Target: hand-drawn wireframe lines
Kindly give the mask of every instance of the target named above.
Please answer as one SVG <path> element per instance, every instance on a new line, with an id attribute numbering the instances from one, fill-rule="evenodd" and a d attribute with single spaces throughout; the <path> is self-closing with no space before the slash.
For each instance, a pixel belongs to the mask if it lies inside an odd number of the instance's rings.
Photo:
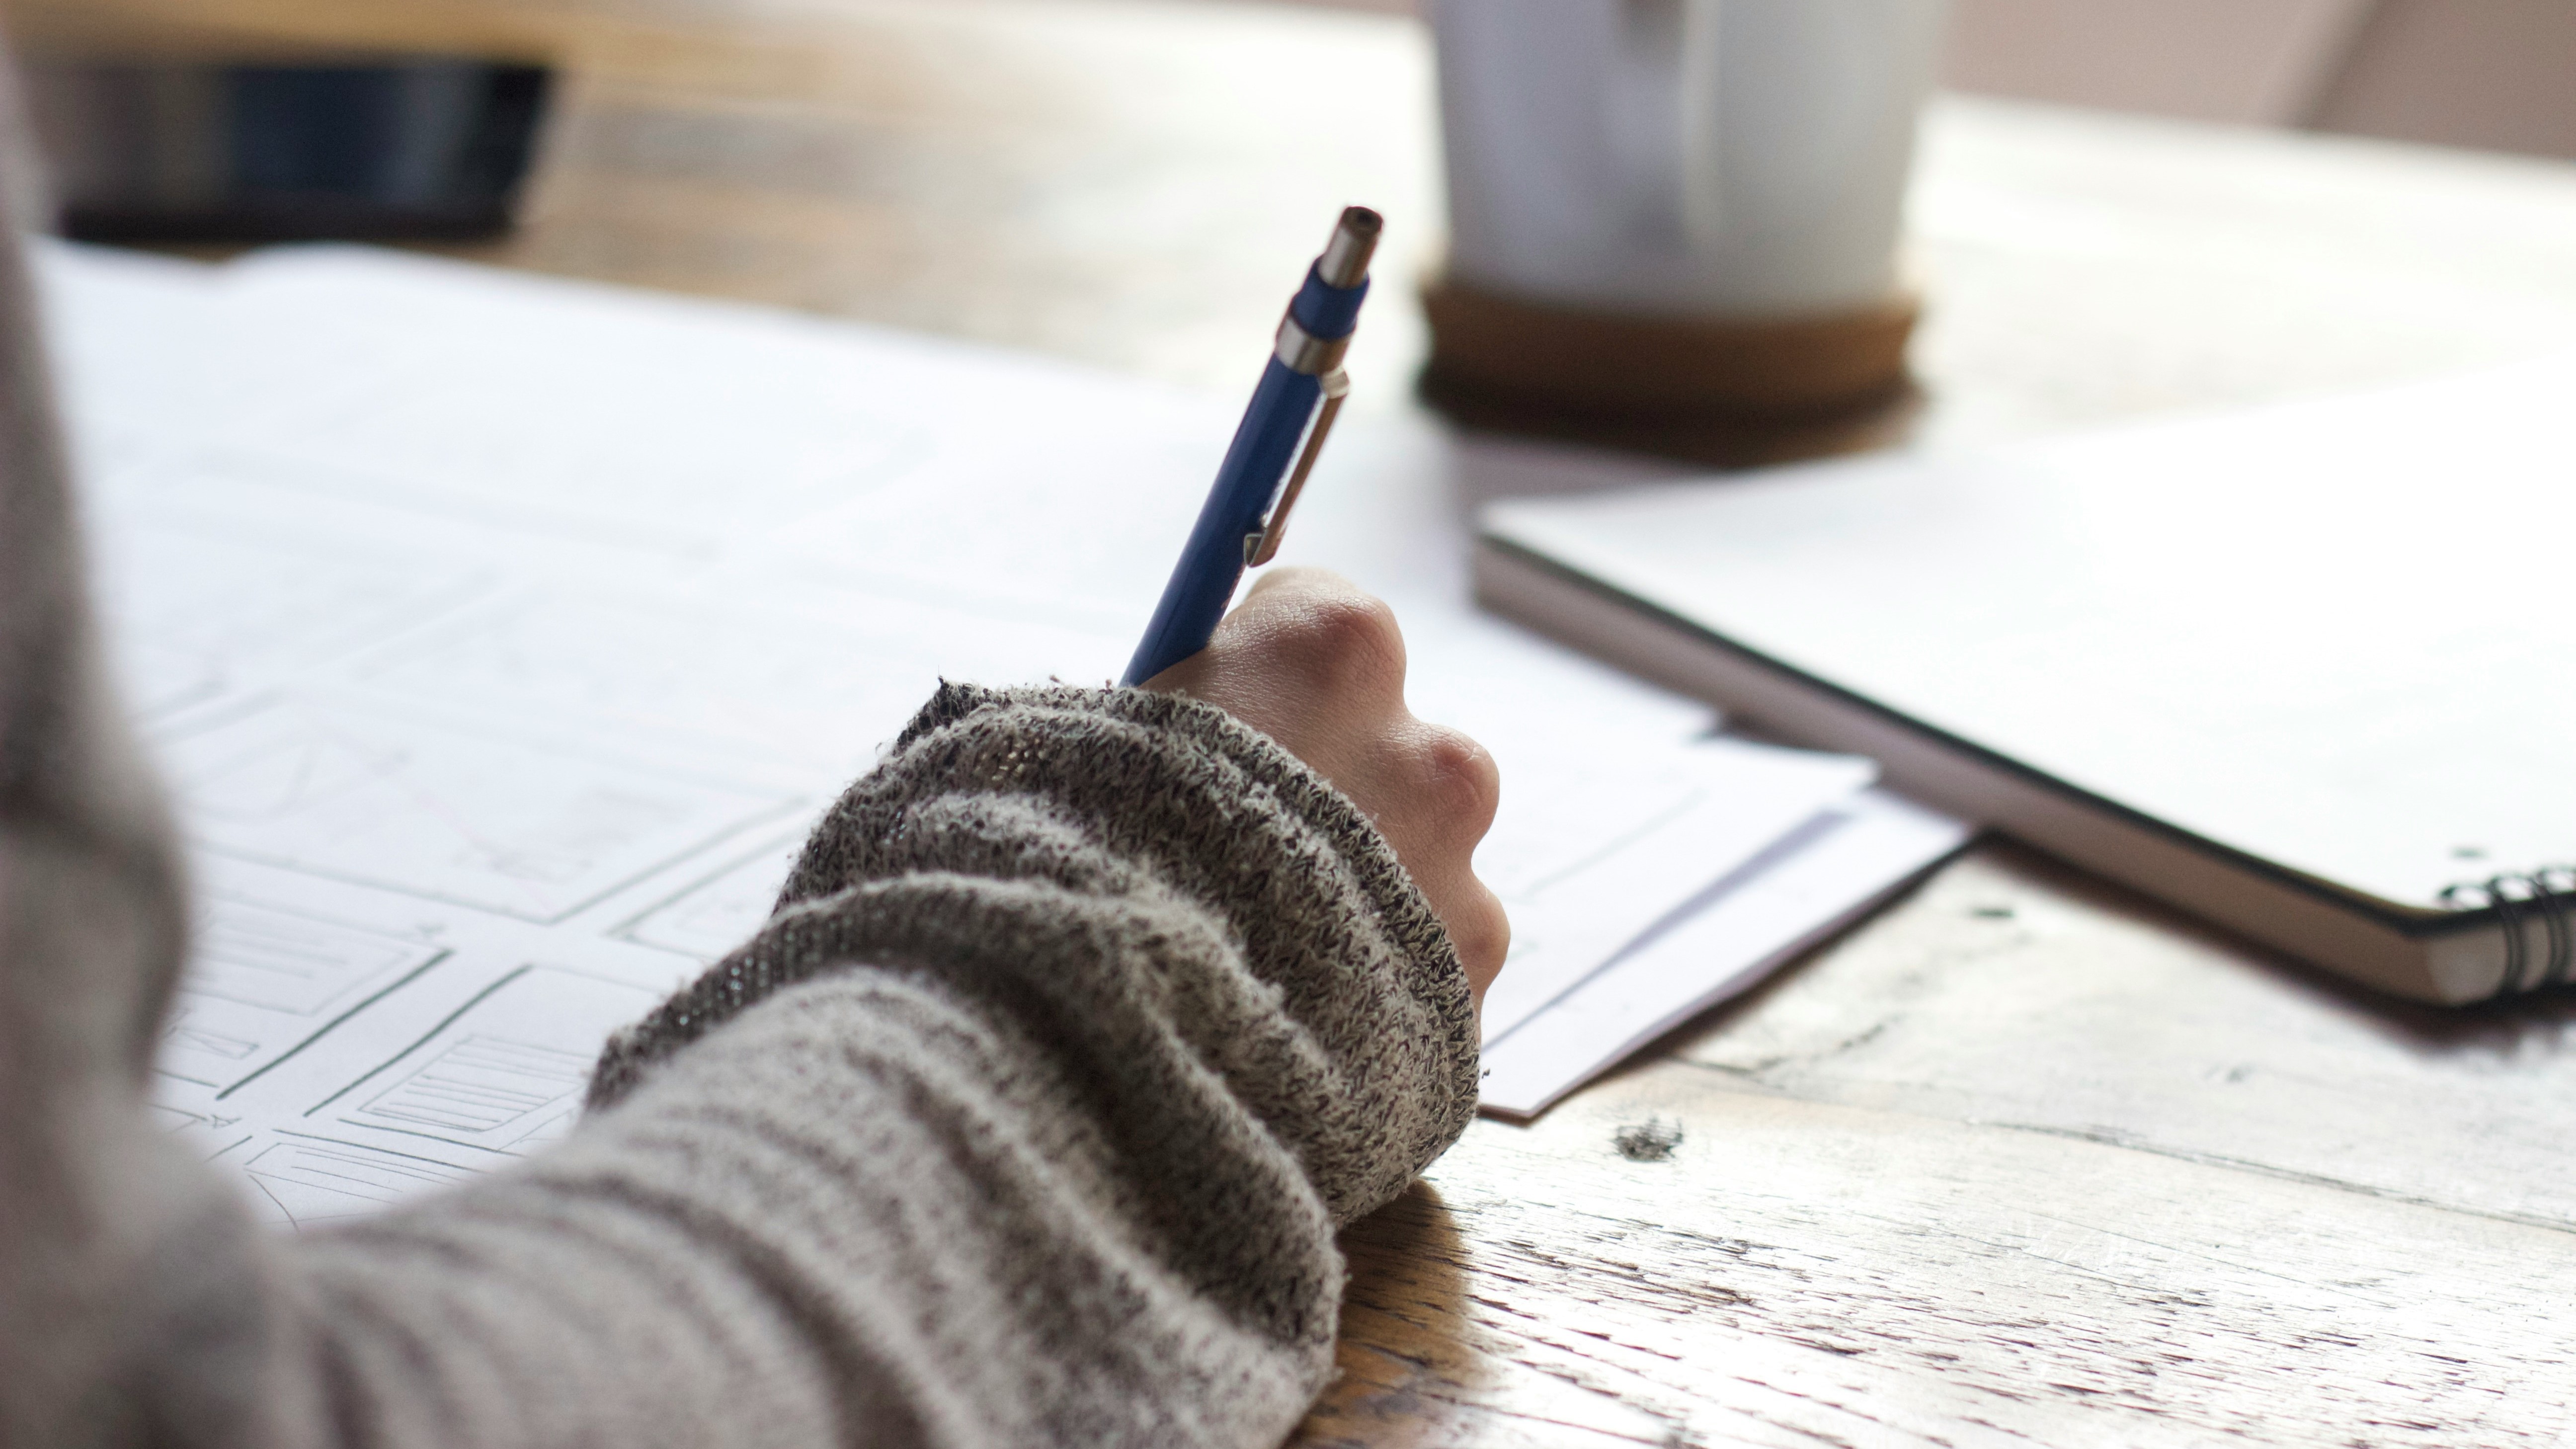
<path id="1" fill-rule="evenodd" d="M 434 954 L 434 948 L 238 901 L 210 901 L 198 922 L 195 952 L 181 988 L 184 993 L 309 1018 L 320 1014 Z"/>
<path id="2" fill-rule="evenodd" d="M 112 509 L 98 535 L 99 584 L 112 659 L 128 696 L 148 718 L 234 691 L 248 690 L 300 668 L 376 642 L 456 606 L 490 587 L 493 573 L 481 566 L 422 553 L 354 552 L 351 543 L 233 537 L 211 530 L 168 527 Z"/>
<path id="3" fill-rule="evenodd" d="M 167 739 L 162 751 L 177 777 L 184 823 L 204 846 L 242 858 L 541 922 L 554 921 L 741 828 L 794 805 L 794 797 L 560 745 L 408 717 L 347 699 L 295 695 Z"/>
<path id="4" fill-rule="evenodd" d="M 455 1039 L 443 1051 L 347 1115 L 349 1121 L 427 1133 L 506 1151 L 555 1134 L 569 1125 L 573 1098 L 586 1084 L 594 1054 L 496 1036 L 470 1034 Z"/>
<path id="5" fill-rule="evenodd" d="M 229 1090 L 340 1023 L 350 1013 L 416 977 L 442 957 L 440 948 L 236 901 L 208 901 L 196 926 L 194 952 L 165 1025 L 156 1065 L 161 1076 L 220 1090 Z"/>
<path id="6" fill-rule="evenodd" d="M 771 840 L 751 854 L 690 885 L 609 932 L 612 936 L 688 955 L 710 963 L 743 943 L 770 916 L 786 877 L 802 847 L 803 832 Z"/>
<path id="7" fill-rule="evenodd" d="M 215 1058 L 224 1062 L 239 1064 L 259 1052 L 261 1043 L 256 1039 L 228 1034 L 221 1027 L 194 1019 L 201 1013 L 195 1004 L 183 1000 L 175 1004 L 164 1024 L 164 1037 L 171 1049 L 180 1054 Z M 221 1085 L 210 1080 L 206 1085 Z"/>
<path id="8" fill-rule="evenodd" d="M 661 998 L 658 990 L 560 966 L 530 965 L 513 970 L 415 1039 L 404 1043 L 301 1113 L 297 1129 L 429 1156 L 463 1171 L 481 1171 L 565 1133 L 576 1119 L 592 1064 L 610 1032 L 642 1015 Z"/>
<path id="9" fill-rule="evenodd" d="M 257 1135 L 242 1113 L 226 1110 L 210 1091 L 199 1085 L 164 1076 L 154 1079 L 154 1099 L 148 1103 L 149 1118 L 162 1130 L 202 1159 L 213 1159 L 242 1146 Z"/>
<path id="10" fill-rule="evenodd" d="M 424 1157 L 323 1138 L 279 1135 L 257 1147 L 237 1165 L 275 1221 L 298 1229 L 328 1220 L 369 1215 L 410 1196 L 469 1180 L 473 1172 Z"/>
<path id="11" fill-rule="evenodd" d="M 989 641 L 979 652 L 957 624 L 919 618 L 928 611 L 909 605 L 882 629 L 763 618 L 693 596 L 620 589 L 519 597 L 484 608 L 351 666 L 348 677 L 371 691 L 414 701 L 470 701 L 477 710 L 512 708 L 581 733 L 654 731 L 695 755 L 777 763 L 822 789 L 835 788 L 865 765 L 930 695 L 942 673 L 977 677 L 977 654 L 1024 665 L 995 683 L 1042 679 L 1066 659 L 1043 660 L 1025 637 L 1045 630 L 980 620 L 984 634 L 1006 636 L 1020 647 Z"/>

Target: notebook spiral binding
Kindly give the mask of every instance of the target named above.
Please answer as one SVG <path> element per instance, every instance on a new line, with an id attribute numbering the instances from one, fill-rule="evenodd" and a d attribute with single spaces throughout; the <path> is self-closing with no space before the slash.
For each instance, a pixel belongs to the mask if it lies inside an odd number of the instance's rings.
<path id="1" fill-rule="evenodd" d="M 2504 873 L 2482 881 L 2445 886 L 2436 899 L 2443 907 L 2457 911 L 2496 911 L 2504 935 L 2506 962 L 2495 995 L 2528 991 L 2568 983 L 2576 969 L 2576 926 L 2571 926 L 2570 912 L 2576 909 L 2576 866 L 2551 865 L 2526 873 Z M 2537 916 L 2547 949 L 2535 979 L 2527 979 L 2532 954 L 2526 939 L 2525 920 Z"/>

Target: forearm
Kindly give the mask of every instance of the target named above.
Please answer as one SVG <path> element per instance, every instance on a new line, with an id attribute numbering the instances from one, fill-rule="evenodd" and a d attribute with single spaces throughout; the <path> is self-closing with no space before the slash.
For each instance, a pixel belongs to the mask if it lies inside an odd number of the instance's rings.
<path id="1" fill-rule="evenodd" d="M 1318 1202 L 1281 1153 L 1216 1151 L 1167 1197 L 1125 1158 L 1092 1089 L 932 981 L 883 968 L 848 968 L 774 998 L 698 1044 L 631 1100 L 525 1173 L 301 1246 L 318 1338 L 341 1365 L 342 1419 L 381 1445 L 706 1444 L 1264 1444 L 1278 1440 L 1314 1392 L 1327 1358 L 1338 1271 Z M 1207 1290 L 1230 1267 L 1231 1292 Z"/>
<path id="2" fill-rule="evenodd" d="M 587 1431 L 630 1443 L 1270 1443 L 1285 1434 L 1327 1373 L 1340 1270 L 1331 1229 L 1390 1195 L 1458 1132 L 1473 1104 L 1473 1030 L 1463 980 L 1438 931 L 1364 820 L 1284 754 L 1202 706 L 1059 691 L 1012 701 L 955 693 L 818 830 L 779 917 L 756 940 L 611 1049 L 593 1096 L 599 1107 L 569 1143 L 507 1178 L 301 1244 L 318 1375 L 373 1443 L 537 1445 Z"/>

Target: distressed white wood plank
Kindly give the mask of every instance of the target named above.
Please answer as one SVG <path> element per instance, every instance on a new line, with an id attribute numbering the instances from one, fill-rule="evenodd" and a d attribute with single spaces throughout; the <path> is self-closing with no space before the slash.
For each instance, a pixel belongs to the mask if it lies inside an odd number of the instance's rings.
<path id="1" fill-rule="evenodd" d="M 1549 1426 L 1649 1443 L 2194 1444 L 2231 1436 L 2277 1445 L 2559 1443 L 2576 1379 L 2562 1347 L 2576 1327 L 2576 1235 L 2073 1138 L 1720 1090 L 1698 1069 L 1666 1062 L 1592 1090 L 1528 1130 L 1484 1122 L 1430 1176 L 1439 1201 L 1419 1197 L 1352 1235 L 1361 1270 L 1345 1364 L 1376 1365 L 1309 1428 L 1324 1443 L 1393 1399 L 1455 1443 L 1548 1442 Z M 1652 1117 L 1681 1133 L 1667 1161 L 1630 1161 L 1613 1146 L 1619 1130 Z M 1380 1233 L 1404 1263 L 1448 1263 L 1391 1287 L 1372 1270 Z"/>
<path id="2" fill-rule="evenodd" d="M 2576 1139 L 2562 1106 L 2576 1098 L 2576 996 L 2560 993 L 2465 1010 L 2419 1007 L 2365 994 L 2233 942 L 2159 907 L 2023 852 L 1986 850 L 1960 863 L 1900 907 L 1675 1049 L 1743 1089 L 2075 1136 L 2550 1226 L 2576 1228 Z"/>

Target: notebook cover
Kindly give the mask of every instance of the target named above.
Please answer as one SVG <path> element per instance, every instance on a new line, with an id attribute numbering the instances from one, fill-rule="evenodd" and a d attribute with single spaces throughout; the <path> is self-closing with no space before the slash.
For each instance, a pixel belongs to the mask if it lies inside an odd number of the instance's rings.
<path id="1" fill-rule="evenodd" d="M 2576 859 L 2576 770 L 2565 746 L 2576 711 L 2576 663 L 2563 645 L 2565 555 L 2576 526 L 2576 444 L 2564 423 L 2576 391 L 2576 354 L 2460 378 L 2211 418 L 2138 426 L 1980 453 L 1862 460 L 1578 498 L 1515 500 L 1486 510 L 1487 537 L 1675 616 L 1764 658 L 2098 799 L 2430 927 L 2502 877 L 2508 888 Z"/>

